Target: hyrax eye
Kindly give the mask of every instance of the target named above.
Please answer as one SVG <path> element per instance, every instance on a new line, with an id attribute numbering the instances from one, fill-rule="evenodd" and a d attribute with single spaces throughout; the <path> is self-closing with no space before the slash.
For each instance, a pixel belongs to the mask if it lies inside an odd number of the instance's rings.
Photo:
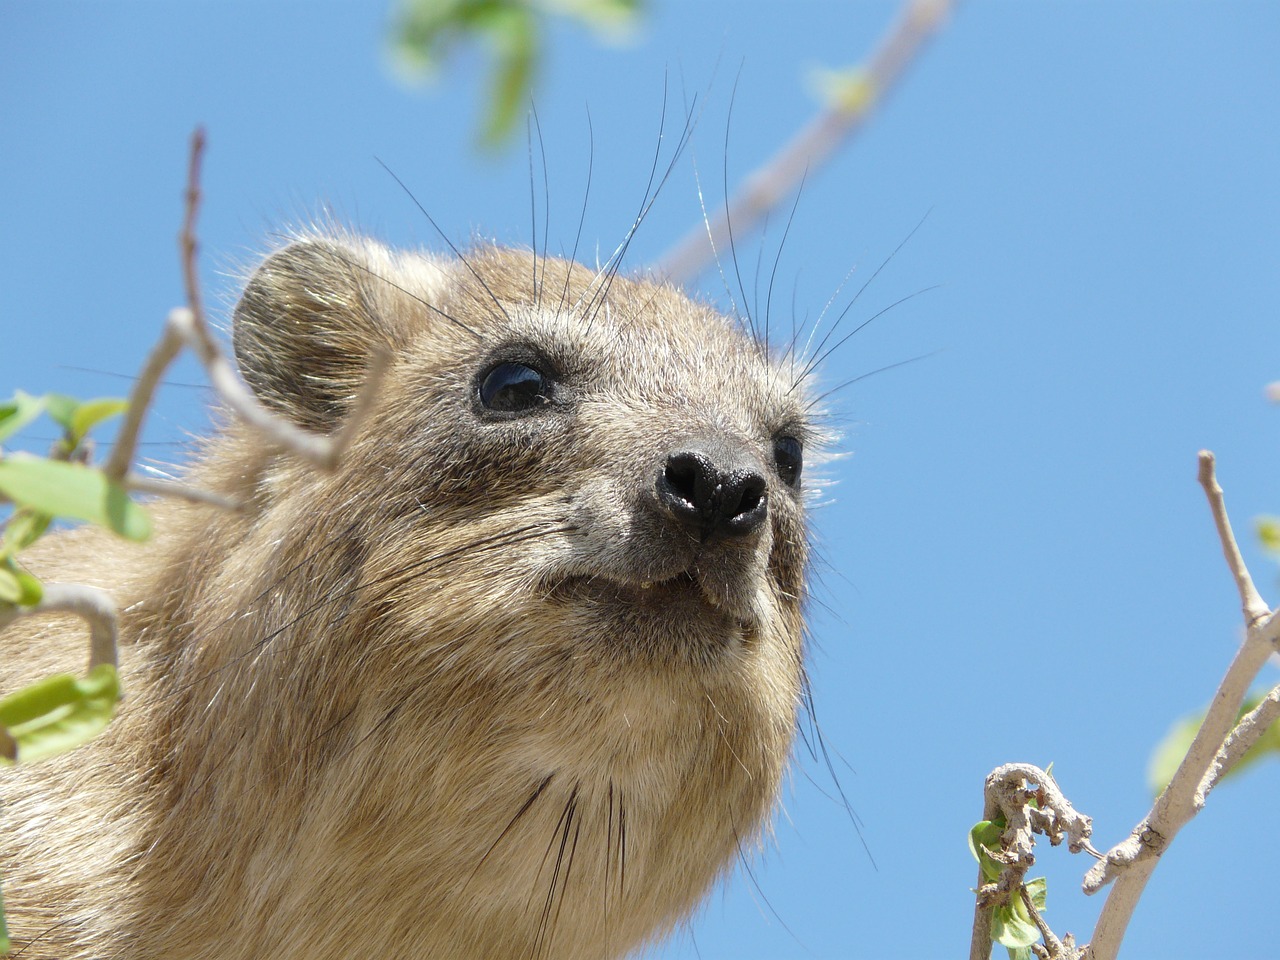
<path id="1" fill-rule="evenodd" d="M 799 485 L 803 464 L 803 450 L 801 442 L 797 438 L 789 436 L 782 436 L 775 439 L 773 450 L 775 465 L 780 477 L 788 486 L 795 487 Z"/>
<path id="2" fill-rule="evenodd" d="M 552 381 L 538 369 L 523 363 L 515 362 L 503 362 L 494 366 L 485 373 L 479 382 L 479 398 L 486 409 L 504 413 L 521 413 L 535 410 L 549 404 L 552 388 Z"/>

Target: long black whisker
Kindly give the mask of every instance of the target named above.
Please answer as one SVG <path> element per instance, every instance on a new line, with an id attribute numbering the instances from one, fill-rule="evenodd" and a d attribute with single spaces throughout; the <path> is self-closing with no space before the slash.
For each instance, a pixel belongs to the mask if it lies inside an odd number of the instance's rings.
<path id="1" fill-rule="evenodd" d="M 329 252 L 332 256 L 349 266 L 362 272 L 376 280 L 404 294 L 431 312 L 462 329 L 477 340 L 483 340 L 483 337 L 468 325 L 440 309 L 422 297 L 401 285 L 378 273 L 367 265 L 344 255 L 335 250 Z"/>
<path id="2" fill-rule="evenodd" d="M 930 210 L 924 215 L 889 255 L 885 257 L 841 312 L 816 347 L 812 349 L 811 356 L 822 354 L 825 346 L 830 337 L 835 334 L 840 324 L 862 294 L 911 239 L 928 218 Z M 824 318 L 827 311 L 826 306 L 813 326 L 815 331 Z M 806 371 L 801 375 L 801 379 L 805 378 L 814 365 L 811 361 Z M 807 345 L 806 353 L 810 352 Z M 858 329 L 867 324 L 863 323 Z"/>
<path id="3" fill-rule="evenodd" d="M 802 370 L 799 379 L 793 384 L 793 388 L 809 377 L 831 354 L 872 322 L 891 310 L 923 294 L 938 289 L 939 285 L 933 285 L 913 292 L 891 303 L 869 317 L 820 354 L 812 358 Z"/>
<path id="4" fill-rule="evenodd" d="M 570 266 L 566 273 L 564 286 L 561 295 L 558 309 L 562 311 L 567 301 L 573 266 L 576 262 L 581 238 L 583 232 L 593 178 L 594 158 L 594 133 L 591 115 L 588 107 L 587 114 L 588 136 L 589 140 L 588 165 L 586 180 L 579 220 L 570 259 Z"/>
<path id="5" fill-rule="evenodd" d="M 542 291 L 545 286 L 547 260 L 549 256 L 549 222 L 550 218 L 549 187 L 549 177 L 545 144 L 536 105 L 530 104 L 538 142 L 543 178 L 543 189 L 544 193 L 542 253 L 543 261 L 541 281 L 535 279 L 536 301 L 541 306 L 542 298 Z M 535 253 L 535 272 L 536 270 L 536 225 L 531 240 Z"/>
<path id="6" fill-rule="evenodd" d="M 748 305 L 739 265 L 729 206 L 727 203 L 724 210 L 727 237 L 734 271 L 743 305 L 743 309 L 748 326 L 754 338 L 758 341 L 759 335 Z M 722 164 L 723 188 L 727 197 L 729 193 L 728 160 L 733 109 L 742 68 L 741 64 L 732 89 L 726 120 Z"/>
<path id="7" fill-rule="evenodd" d="M 474 879 L 492 854 L 526 813 L 530 810 L 551 782 L 556 774 L 552 773 L 547 775 L 537 786 L 532 793 L 524 802 L 478 862 L 469 877 L 467 883 Z"/>
<path id="8" fill-rule="evenodd" d="M 792 205 L 774 259 L 767 288 L 766 301 L 764 313 L 765 335 L 764 339 L 767 344 L 771 338 L 771 309 L 774 287 L 784 248 L 793 224 L 801 197 L 807 180 L 808 170 L 807 166 L 796 190 Z"/>
<path id="9" fill-rule="evenodd" d="M 440 227 L 436 221 L 399 176 L 394 173 L 389 166 L 380 159 L 374 158 L 401 188 L 458 259 L 477 281 L 504 317 L 510 322 L 511 318 L 504 306 L 474 266 Z"/>
<path id="10" fill-rule="evenodd" d="M 831 388 L 809 401 L 806 409 L 811 409 L 829 397 L 855 384 L 868 378 L 887 371 L 933 357 L 942 351 L 933 351 L 882 366 L 849 379 Z"/>

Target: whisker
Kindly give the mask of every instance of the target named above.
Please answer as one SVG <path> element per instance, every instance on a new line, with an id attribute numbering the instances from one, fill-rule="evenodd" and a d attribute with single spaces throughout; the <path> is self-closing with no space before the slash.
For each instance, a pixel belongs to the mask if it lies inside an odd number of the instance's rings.
<path id="1" fill-rule="evenodd" d="M 462 264 L 477 281 L 505 319 L 510 323 L 511 318 L 504 306 L 475 267 L 440 227 L 436 221 L 399 176 L 394 173 L 389 166 L 380 159 L 374 158 L 401 188 Z"/>

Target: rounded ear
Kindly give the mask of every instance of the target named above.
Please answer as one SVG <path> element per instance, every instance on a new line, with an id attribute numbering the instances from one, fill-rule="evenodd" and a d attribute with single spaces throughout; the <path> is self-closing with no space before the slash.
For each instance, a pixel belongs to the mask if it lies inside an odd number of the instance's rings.
<path id="1" fill-rule="evenodd" d="M 326 433 L 335 427 L 359 391 L 372 351 L 377 347 L 393 349 L 396 341 L 390 325 L 376 314 L 377 298 L 369 295 L 370 285 L 377 282 L 368 251 L 326 239 L 300 240 L 269 256 L 255 271 L 235 309 L 233 324 L 233 349 L 242 375 L 262 402 L 304 427 Z"/>

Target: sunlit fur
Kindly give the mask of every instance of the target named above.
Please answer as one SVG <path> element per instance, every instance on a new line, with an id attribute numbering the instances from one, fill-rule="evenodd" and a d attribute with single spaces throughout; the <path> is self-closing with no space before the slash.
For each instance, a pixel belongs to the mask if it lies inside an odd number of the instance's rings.
<path id="1" fill-rule="evenodd" d="M 802 619 L 806 541 L 801 494 L 778 477 L 771 452 L 780 434 L 814 444 L 803 391 L 743 327 L 667 286 L 492 247 L 451 259 L 395 252 L 353 236 L 309 236 L 271 255 L 253 276 L 235 317 L 235 347 L 244 376 L 269 406 L 312 430 L 332 431 L 347 413 L 372 350 L 388 351 L 392 370 L 344 462 L 328 475 L 280 453 L 235 422 L 202 447 L 185 480 L 245 502 L 239 513 L 174 501 L 153 504 L 156 540 L 135 548 L 88 529 L 57 536 L 29 559 L 41 576 L 110 587 L 124 612 L 121 655 L 128 698 L 106 735 L 62 758 L 0 775 L 0 862 L 15 948 L 25 960 L 402 957 L 597 960 L 625 955 L 676 926 L 765 829 L 791 747 L 802 690 Z M 699 540 L 662 512 L 653 489 L 669 453 L 691 446 L 734 452 L 767 476 L 768 522 L 752 538 Z M 4 634 L 3 685 L 83 662 L 83 627 L 68 619 L 28 621 Z M 502 420 L 487 414 L 477 400 L 478 377 L 511 354 L 553 367 L 556 389 L 546 409 Z"/>

